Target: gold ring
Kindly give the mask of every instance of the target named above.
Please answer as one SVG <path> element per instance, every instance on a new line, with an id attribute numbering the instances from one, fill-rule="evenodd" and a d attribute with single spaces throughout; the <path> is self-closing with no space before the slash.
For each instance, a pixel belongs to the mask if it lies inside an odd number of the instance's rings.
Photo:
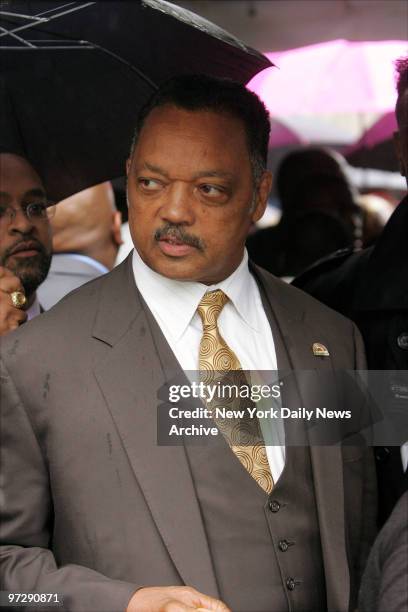
<path id="1" fill-rule="evenodd" d="M 13 306 L 20 309 L 23 308 L 27 301 L 26 297 L 24 293 L 20 291 L 15 291 L 10 294 L 10 295 Z"/>

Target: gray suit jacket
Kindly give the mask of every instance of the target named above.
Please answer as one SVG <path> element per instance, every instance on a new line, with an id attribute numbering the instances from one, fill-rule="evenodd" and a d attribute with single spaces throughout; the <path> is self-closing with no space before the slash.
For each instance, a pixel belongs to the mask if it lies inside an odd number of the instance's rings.
<path id="1" fill-rule="evenodd" d="M 50 311 L 2 339 L 2 496 L 1 557 L 4 589 L 16 591 L 62 592 L 66 610 L 119 612 L 125 610 L 132 593 L 140 586 L 188 584 L 210 595 L 218 596 L 217 581 L 183 446 L 156 446 L 156 411 L 158 391 L 180 368 L 141 298 L 134 283 L 130 257 L 110 273 L 73 292 Z M 331 447 L 316 446 L 310 449 L 326 580 L 328 609 L 347 612 L 355 599 L 359 565 L 365 558 L 373 535 L 375 506 L 375 483 L 370 452 L 359 446 Z M 285 284 L 260 269 L 254 268 L 274 334 L 279 368 L 307 369 L 364 368 L 364 357 L 360 338 L 353 324 L 300 291 Z M 315 358 L 310 347 L 317 340 L 329 347 L 331 357 Z"/>

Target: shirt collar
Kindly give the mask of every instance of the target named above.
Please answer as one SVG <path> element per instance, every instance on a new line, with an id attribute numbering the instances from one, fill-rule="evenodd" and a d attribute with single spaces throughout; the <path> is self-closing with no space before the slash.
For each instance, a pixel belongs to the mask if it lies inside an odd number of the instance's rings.
<path id="1" fill-rule="evenodd" d="M 102 274 L 109 272 L 109 269 L 105 265 L 98 261 L 88 256 L 82 254 L 74 253 L 62 253 L 58 254 L 54 254 L 53 257 L 57 257 L 60 255 L 63 257 L 68 254 L 70 258 L 76 260 L 81 261 L 85 263 L 94 268 L 94 269 Z"/>
<path id="2" fill-rule="evenodd" d="M 241 318 L 252 328 L 257 331 L 259 327 L 256 316 L 254 298 L 257 294 L 251 288 L 256 283 L 251 275 L 248 266 L 248 254 L 246 249 L 245 249 L 243 258 L 239 266 L 228 278 L 213 286 L 205 288 L 209 291 L 217 289 L 222 289 L 224 293 L 228 296 Z"/>
<path id="3" fill-rule="evenodd" d="M 198 282 L 188 281 L 181 281 L 164 277 L 153 270 L 144 263 L 136 249 L 133 251 L 133 268 L 136 284 L 149 307 L 168 327 L 175 341 L 179 340 L 186 330 L 196 312 L 199 303 L 205 293 L 217 289 L 222 289 L 227 295 L 240 316 L 252 329 L 259 330 L 255 311 L 255 304 L 251 300 L 251 283 L 255 282 L 249 271 L 248 264 L 248 255 L 246 249 L 241 263 L 229 277 L 214 285 L 208 286 Z"/>
<path id="4" fill-rule="evenodd" d="M 41 312 L 41 308 L 37 297 L 37 294 L 33 303 L 27 311 L 26 310 L 27 316 L 27 321 L 28 321 L 42 313 Z"/>

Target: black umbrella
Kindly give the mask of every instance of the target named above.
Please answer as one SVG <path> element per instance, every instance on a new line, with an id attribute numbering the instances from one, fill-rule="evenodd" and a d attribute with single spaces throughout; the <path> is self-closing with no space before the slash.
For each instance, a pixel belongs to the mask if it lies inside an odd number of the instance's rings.
<path id="1" fill-rule="evenodd" d="M 1 20 L 0 25 L 24 39 L 45 39 L 54 35 L 75 41 L 84 40 L 108 50 L 136 67 L 157 84 L 178 73 L 205 73 L 221 77 L 229 77 L 246 84 L 257 72 L 272 65 L 265 56 L 247 46 L 229 33 L 194 13 L 163 0 L 105 0 L 94 2 L 37 2 L 14 0 L 8 12 L 0 10 Z M 0 34 L 0 44 L 17 44 L 7 32 Z M 12 16 L 18 13 L 20 17 Z"/>
<path id="2" fill-rule="evenodd" d="M 153 87 L 125 65 L 97 49 L 78 48 L 54 50 L 41 49 L 1 50 L 1 56 L 4 70 L 0 82 L 1 109 L 0 114 L 0 142 L 2 150 L 19 154 L 29 159 L 43 180 L 49 197 L 53 200 L 58 201 L 89 186 L 124 174 L 124 166 L 138 109 L 153 91 Z"/>
<path id="3" fill-rule="evenodd" d="M 26 155 L 41 175 L 51 198 L 59 200 L 92 184 L 121 175 L 128 150 L 136 115 L 157 84 L 175 74 L 199 72 L 246 82 L 256 73 L 271 65 L 267 59 L 213 24 L 181 8 L 161 0 L 84 2 L 22 2 L 18 0 L 9 5 L 8 10 L 0 10 L 1 114 L 0 147 Z"/>

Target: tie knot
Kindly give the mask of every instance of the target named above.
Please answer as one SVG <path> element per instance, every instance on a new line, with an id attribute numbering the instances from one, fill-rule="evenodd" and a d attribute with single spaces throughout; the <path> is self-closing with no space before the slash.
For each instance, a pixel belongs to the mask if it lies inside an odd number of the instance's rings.
<path id="1" fill-rule="evenodd" d="M 218 318 L 224 306 L 229 301 L 228 297 L 222 290 L 218 289 L 207 293 L 206 293 L 201 300 L 197 308 L 197 311 L 202 321 L 203 328 L 216 327 Z"/>

